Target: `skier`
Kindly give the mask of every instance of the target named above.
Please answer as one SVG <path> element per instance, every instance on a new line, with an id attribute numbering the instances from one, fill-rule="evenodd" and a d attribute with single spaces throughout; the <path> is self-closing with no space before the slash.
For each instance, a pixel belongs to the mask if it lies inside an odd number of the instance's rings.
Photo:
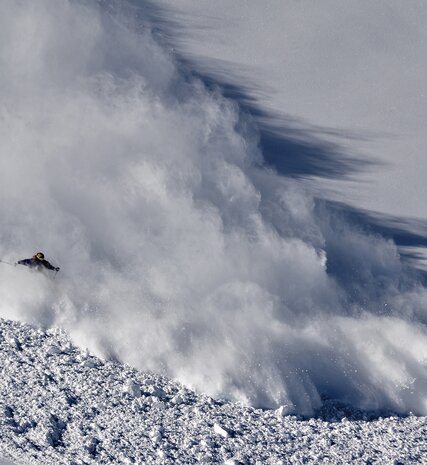
<path id="1" fill-rule="evenodd" d="M 44 268 L 58 272 L 60 269 L 59 267 L 55 267 L 44 258 L 44 254 L 41 252 L 37 252 L 32 258 L 26 259 L 21 260 L 15 263 L 16 264 L 24 265 L 34 269 L 39 270 L 44 267 Z"/>

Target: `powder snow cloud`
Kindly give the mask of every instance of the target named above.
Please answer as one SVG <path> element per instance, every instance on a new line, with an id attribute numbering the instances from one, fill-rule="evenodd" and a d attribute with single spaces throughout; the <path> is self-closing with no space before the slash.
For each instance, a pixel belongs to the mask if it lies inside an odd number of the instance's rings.
<path id="1" fill-rule="evenodd" d="M 0 127 L 1 211 L 0 255 L 10 262 L 41 250 L 63 269 L 54 281 L 19 267 L 1 267 L 0 315 L 43 325 L 62 325 L 78 343 L 106 356 L 117 357 L 142 369 L 163 372 L 201 390 L 265 407 L 286 404 L 290 411 L 311 413 L 326 395 L 366 408 L 391 408 L 403 412 L 427 413 L 427 379 L 426 292 L 401 264 L 395 244 L 359 231 L 320 205 L 302 186 L 263 167 L 255 129 L 239 112 L 236 104 L 183 73 L 170 52 L 155 41 L 148 22 L 136 19 L 138 11 L 119 2 L 44 0 L 39 2 L 3 0 L 0 18 Z M 332 259 L 345 271 L 333 276 L 327 268 Z"/>

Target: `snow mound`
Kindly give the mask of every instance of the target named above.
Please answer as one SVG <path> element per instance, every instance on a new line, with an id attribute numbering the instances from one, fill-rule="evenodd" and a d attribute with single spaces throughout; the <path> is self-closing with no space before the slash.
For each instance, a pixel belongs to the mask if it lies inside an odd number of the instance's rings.
<path id="1" fill-rule="evenodd" d="M 67 335 L 58 329 L 45 331 L 17 322 L 0 320 L 0 365 L 2 369 L 0 380 L 0 456 L 28 465 L 37 464 L 162 464 L 256 464 L 275 465 L 293 463 L 317 464 L 420 463 L 427 458 L 425 439 L 427 432 L 427 418 L 414 416 L 379 418 L 357 418 L 356 413 L 330 405 L 335 419 L 316 418 L 304 419 L 300 417 L 277 415 L 276 411 L 255 409 L 197 394 L 177 382 L 158 375 L 139 372 L 126 365 L 100 359 L 71 345 Z"/>

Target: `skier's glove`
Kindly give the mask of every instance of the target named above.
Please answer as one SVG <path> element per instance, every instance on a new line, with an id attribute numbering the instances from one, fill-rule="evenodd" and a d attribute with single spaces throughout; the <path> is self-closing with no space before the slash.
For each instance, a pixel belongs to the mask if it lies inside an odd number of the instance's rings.
<path id="1" fill-rule="evenodd" d="M 55 270 L 58 272 L 60 269 L 60 267 L 56 267 Z"/>

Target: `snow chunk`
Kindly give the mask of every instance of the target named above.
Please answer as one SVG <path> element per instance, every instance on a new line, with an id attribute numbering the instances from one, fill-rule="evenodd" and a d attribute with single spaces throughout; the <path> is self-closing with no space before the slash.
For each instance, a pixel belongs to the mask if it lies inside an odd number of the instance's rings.
<path id="1" fill-rule="evenodd" d="M 211 438 L 205 438 L 200 442 L 201 446 L 206 448 L 210 448 L 214 447 L 215 443 Z"/>
<path id="2" fill-rule="evenodd" d="M 291 414 L 291 413 L 295 411 L 295 409 L 294 405 L 290 404 L 283 404 L 285 405 L 281 405 L 275 412 L 277 417 L 280 418 L 284 417 Z"/>
<path id="3" fill-rule="evenodd" d="M 62 350 L 56 345 L 51 345 L 48 349 L 46 353 L 48 354 L 46 355 L 58 355 L 62 354 Z"/>
<path id="4" fill-rule="evenodd" d="M 225 429 L 219 425 L 220 424 L 215 423 L 213 428 L 215 433 L 225 438 L 227 438 L 230 436 L 230 432 Z"/>
<path id="5" fill-rule="evenodd" d="M 51 415 L 50 420 L 50 426 L 49 430 L 46 434 L 46 439 L 49 445 L 53 447 L 58 447 L 61 443 L 63 434 L 66 428 L 66 424 L 60 418 L 55 415 Z"/>
<path id="6" fill-rule="evenodd" d="M 232 458 L 230 459 L 225 460 L 224 464 L 227 465 L 238 465 L 239 462 L 236 460 Z"/>
<path id="7" fill-rule="evenodd" d="M 21 344 L 17 338 L 13 336 L 9 337 L 8 341 L 10 345 L 11 346 L 18 350 L 18 351 L 22 350 L 22 348 Z"/>
<path id="8" fill-rule="evenodd" d="M 161 388 L 154 386 L 150 386 L 148 390 L 151 396 L 158 397 L 159 399 L 163 399 L 167 397 L 167 395 L 165 391 Z"/>
<path id="9" fill-rule="evenodd" d="M 177 394 L 179 395 L 175 395 L 171 400 L 172 403 L 176 405 L 180 405 L 184 403 L 186 403 L 185 402 L 184 398 L 181 395 Z"/>
<path id="10" fill-rule="evenodd" d="M 87 359 L 82 362 L 82 365 L 87 368 L 95 368 L 99 365 L 98 364 L 95 360 L 89 359 Z"/>
<path id="11" fill-rule="evenodd" d="M 132 397 L 137 398 L 141 397 L 141 389 L 139 384 L 132 380 L 129 380 L 123 388 L 123 392 L 127 393 L 128 394 Z"/>
<path id="12" fill-rule="evenodd" d="M 154 428 L 149 434 L 151 440 L 154 444 L 158 444 L 162 439 L 163 435 L 163 429 L 160 427 L 156 427 L 158 428 Z"/>
<path id="13" fill-rule="evenodd" d="M 92 437 L 88 443 L 87 448 L 88 453 L 93 457 L 95 457 L 97 454 L 97 448 L 100 443 L 100 442 L 97 437 Z"/>

